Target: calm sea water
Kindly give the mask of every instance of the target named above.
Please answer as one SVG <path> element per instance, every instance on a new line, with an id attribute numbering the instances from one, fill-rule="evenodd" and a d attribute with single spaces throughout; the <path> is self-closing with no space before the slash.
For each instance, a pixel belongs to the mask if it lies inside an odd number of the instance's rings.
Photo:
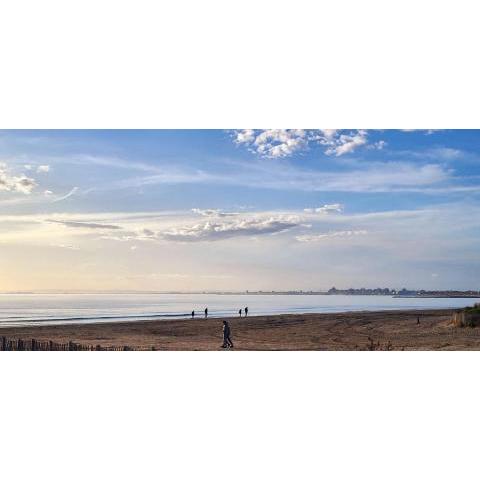
<path id="1" fill-rule="evenodd" d="M 338 312 L 372 310 L 449 308 L 458 308 L 470 305 L 480 300 L 465 298 L 440 299 L 394 298 L 386 296 L 350 296 L 338 295 L 332 296 L 314 295 L 245 295 L 182 294 L 0 294 L 0 326 L 7 326 L 111 322 L 150 319 L 190 318 L 191 311 L 195 310 L 197 316 L 201 318 L 205 307 L 209 308 L 209 316 L 219 317 L 236 316 L 239 309 L 248 306 L 250 315 L 287 313 Z"/>

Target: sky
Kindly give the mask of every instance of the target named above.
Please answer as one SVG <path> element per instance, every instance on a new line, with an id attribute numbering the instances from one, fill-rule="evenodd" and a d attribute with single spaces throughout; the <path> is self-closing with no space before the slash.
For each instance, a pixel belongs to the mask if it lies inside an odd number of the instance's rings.
<path id="1" fill-rule="evenodd" d="M 0 130 L 0 291 L 125 291 L 165 291 L 324 290 L 329 288 L 378 287 L 424 289 L 480 289 L 480 130 L 241 130 Z"/>

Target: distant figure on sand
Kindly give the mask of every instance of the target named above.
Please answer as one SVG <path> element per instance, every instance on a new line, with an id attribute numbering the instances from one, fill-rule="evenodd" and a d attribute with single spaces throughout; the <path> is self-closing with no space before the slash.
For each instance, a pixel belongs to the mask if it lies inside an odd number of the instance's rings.
<path id="1" fill-rule="evenodd" d="M 191 315 L 192 319 L 193 319 L 195 315 L 195 311 L 193 310 L 192 309 Z"/>
<path id="2" fill-rule="evenodd" d="M 205 312 L 204 310 L 205 314 L 205 318 L 209 317 L 208 316 L 208 308 L 205 308 Z"/>
<path id="3" fill-rule="evenodd" d="M 417 325 L 421 324 L 420 323 L 420 317 L 418 314 L 417 319 Z"/>
<path id="4" fill-rule="evenodd" d="M 241 318 L 242 314 L 242 309 L 240 309 L 239 311 L 239 315 Z"/>
<path id="5" fill-rule="evenodd" d="M 234 347 L 230 337 L 231 334 L 230 327 L 227 321 L 223 320 L 223 344 L 220 348 L 232 348 Z"/>
<path id="6" fill-rule="evenodd" d="M 249 316 L 248 315 L 248 307 L 245 307 L 244 309 L 245 313 L 245 317 Z"/>

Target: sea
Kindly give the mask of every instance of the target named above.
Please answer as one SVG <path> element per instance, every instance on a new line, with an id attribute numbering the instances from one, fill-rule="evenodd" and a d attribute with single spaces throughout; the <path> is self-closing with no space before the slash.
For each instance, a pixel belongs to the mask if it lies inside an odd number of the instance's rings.
<path id="1" fill-rule="evenodd" d="M 471 305 L 480 300 L 472 298 L 394 298 L 390 296 L 328 295 L 215 294 L 32 294 L 0 294 L 0 326 L 19 326 L 50 325 L 137 321 L 149 319 L 165 320 L 186 318 L 191 320 L 191 312 L 195 310 L 195 318 L 204 318 L 204 308 L 208 308 L 209 316 L 219 318 L 237 316 L 239 309 L 249 308 L 249 316 L 272 314 L 305 313 L 322 313 L 360 311 L 371 311 L 405 309 L 429 309 L 460 308 Z"/>

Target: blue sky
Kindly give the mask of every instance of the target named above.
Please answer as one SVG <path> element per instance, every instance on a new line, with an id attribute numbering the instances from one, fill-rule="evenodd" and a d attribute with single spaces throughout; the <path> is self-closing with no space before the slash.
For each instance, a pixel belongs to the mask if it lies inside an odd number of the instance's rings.
<path id="1" fill-rule="evenodd" d="M 0 290 L 49 289 L 125 290 L 318 289 L 337 287 L 379 286 L 419 288 L 480 288 L 478 250 L 480 235 L 480 132 L 475 130 L 416 130 L 412 131 L 374 130 L 130 130 L 16 131 L 0 131 L 0 240 L 3 277 L 0 281 Z"/>

